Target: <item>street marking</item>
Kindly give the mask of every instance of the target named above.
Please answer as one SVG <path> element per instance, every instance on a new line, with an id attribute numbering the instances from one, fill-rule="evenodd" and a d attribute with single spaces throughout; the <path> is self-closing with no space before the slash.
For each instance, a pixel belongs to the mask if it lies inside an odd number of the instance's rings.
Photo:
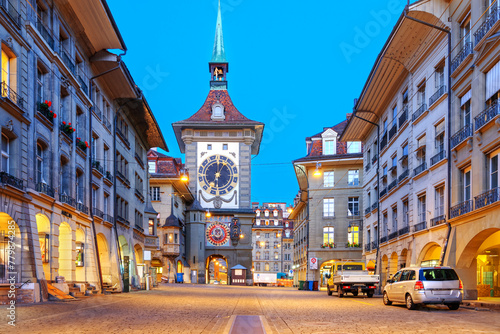
<path id="1" fill-rule="evenodd" d="M 269 325 L 266 326 L 267 323 L 264 316 L 250 315 L 232 315 L 225 329 L 224 333 L 233 334 L 244 334 L 249 333 L 262 334 L 266 334 L 267 332 L 265 328 L 269 328 Z"/>
<path id="2" fill-rule="evenodd" d="M 353 301 L 355 302 L 364 304 L 372 306 L 375 306 L 373 304 L 365 302 L 354 300 Z"/>

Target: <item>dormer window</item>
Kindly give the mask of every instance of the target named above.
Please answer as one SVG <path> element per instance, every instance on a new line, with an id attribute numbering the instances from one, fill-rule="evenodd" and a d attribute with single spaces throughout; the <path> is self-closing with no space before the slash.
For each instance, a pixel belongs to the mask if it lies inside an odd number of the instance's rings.
<path id="1" fill-rule="evenodd" d="M 214 120 L 223 120 L 225 119 L 224 110 L 224 106 L 219 102 L 217 102 L 212 105 L 212 114 L 211 119 Z"/>
<path id="2" fill-rule="evenodd" d="M 322 133 L 322 139 L 323 155 L 332 155 L 336 154 L 336 147 L 337 133 L 331 129 L 328 129 Z"/>

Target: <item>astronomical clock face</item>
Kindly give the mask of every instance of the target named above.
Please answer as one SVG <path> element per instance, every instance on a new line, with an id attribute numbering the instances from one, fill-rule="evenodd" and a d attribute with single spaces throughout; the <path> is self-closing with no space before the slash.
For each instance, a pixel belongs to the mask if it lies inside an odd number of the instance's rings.
<path id="1" fill-rule="evenodd" d="M 210 224 L 207 228 L 206 231 L 207 242 L 211 245 L 216 246 L 220 246 L 224 245 L 228 243 L 230 237 L 230 233 L 229 229 L 226 224 L 218 222 Z"/>
<path id="2" fill-rule="evenodd" d="M 236 164 L 229 158 L 223 155 L 217 155 L 208 156 L 201 164 L 198 169 L 198 181 L 201 189 L 208 194 L 215 196 L 223 196 L 228 194 L 235 189 L 238 182 L 238 169 Z"/>

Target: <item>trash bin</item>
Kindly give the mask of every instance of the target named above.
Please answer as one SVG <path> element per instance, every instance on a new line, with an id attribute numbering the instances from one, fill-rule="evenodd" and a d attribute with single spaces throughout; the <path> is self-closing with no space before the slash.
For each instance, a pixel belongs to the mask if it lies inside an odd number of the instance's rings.
<path id="1" fill-rule="evenodd" d="M 309 291 L 313 291 L 313 281 L 306 281 L 308 282 L 308 286 L 307 290 Z"/>
<path id="2" fill-rule="evenodd" d="M 305 281 L 299 281 L 299 289 L 297 290 L 304 290 L 304 285 Z"/>
<path id="3" fill-rule="evenodd" d="M 313 289 L 311 290 L 316 291 L 318 291 L 318 283 L 320 282 L 316 281 L 313 281 Z"/>
<path id="4" fill-rule="evenodd" d="M 184 282 L 183 277 L 184 273 L 177 273 L 177 283 L 182 283 Z"/>

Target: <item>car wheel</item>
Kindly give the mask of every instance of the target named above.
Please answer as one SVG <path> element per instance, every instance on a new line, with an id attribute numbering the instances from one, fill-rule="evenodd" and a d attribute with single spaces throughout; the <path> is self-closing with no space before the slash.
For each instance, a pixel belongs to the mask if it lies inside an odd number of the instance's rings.
<path id="1" fill-rule="evenodd" d="M 374 294 L 373 292 L 367 292 L 367 296 L 368 298 L 372 298 Z"/>
<path id="2" fill-rule="evenodd" d="M 460 303 L 454 303 L 450 304 L 447 304 L 448 308 L 451 310 L 455 310 L 459 309 L 460 305 Z"/>
<path id="3" fill-rule="evenodd" d="M 392 301 L 389 300 L 387 292 L 384 291 L 383 296 L 383 301 L 384 305 L 392 305 Z"/>
<path id="4" fill-rule="evenodd" d="M 352 291 L 353 296 L 358 296 L 358 291 L 354 291 L 353 293 Z"/>
<path id="5" fill-rule="evenodd" d="M 339 288 L 337 292 L 337 296 L 340 298 L 344 297 L 343 296 L 343 292 L 342 289 Z"/>
<path id="6" fill-rule="evenodd" d="M 328 285 L 327 286 L 327 292 L 328 296 L 331 296 L 332 295 L 332 291 L 330 289 Z"/>
<path id="7" fill-rule="evenodd" d="M 410 294 L 407 294 L 406 297 L 406 306 L 408 310 L 413 310 L 417 307 L 416 306 L 414 303 Z"/>

